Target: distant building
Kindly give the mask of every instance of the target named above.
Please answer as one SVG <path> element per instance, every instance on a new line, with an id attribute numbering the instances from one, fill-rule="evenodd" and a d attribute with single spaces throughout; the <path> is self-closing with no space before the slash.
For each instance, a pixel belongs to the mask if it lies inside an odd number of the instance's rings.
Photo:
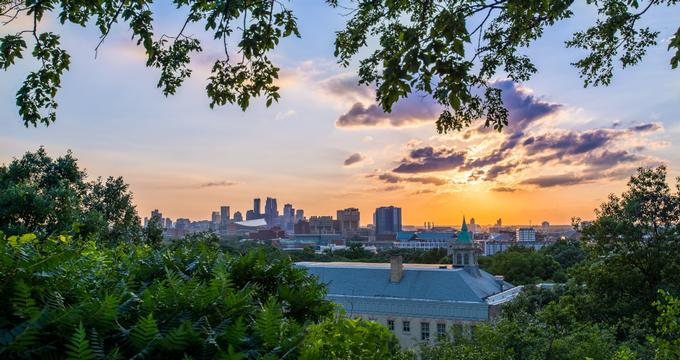
<path id="1" fill-rule="evenodd" d="M 236 211 L 233 216 L 233 221 L 236 222 L 241 222 L 243 221 L 243 217 L 241 212 L 237 211 Z"/>
<path id="2" fill-rule="evenodd" d="M 534 228 L 517 228 L 516 231 L 516 241 L 519 242 L 535 242 L 536 240 L 536 232 Z"/>
<path id="3" fill-rule="evenodd" d="M 310 230 L 310 234 L 331 234 L 335 233 L 333 217 L 331 216 L 311 216 L 309 220 Z"/>
<path id="4" fill-rule="evenodd" d="M 148 217 L 144 217 L 143 222 L 143 226 L 144 228 L 148 227 L 149 219 Z"/>
<path id="5" fill-rule="evenodd" d="M 452 265 L 403 264 L 402 256 L 393 256 L 389 264 L 363 263 L 322 263 L 300 262 L 295 265 L 307 269 L 309 273 L 317 276 L 320 282 L 328 285 L 326 298 L 342 306 L 348 317 L 357 317 L 382 323 L 397 337 L 404 348 L 413 348 L 424 342 L 433 343 L 441 336 L 447 336 L 456 328 L 468 332 L 475 323 L 487 321 L 495 318 L 503 304 L 513 299 L 522 289 L 478 268 L 475 245 L 465 225 L 456 240 L 451 242 L 452 256 Z"/>
<path id="6" fill-rule="evenodd" d="M 304 210 L 302 209 L 297 209 L 295 212 L 295 217 L 294 221 L 296 224 L 300 221 L 305 219 L 304 214 Z"/>
<path id="7" fill-rule="evenodd" d="M 547 221 L 543 221 L 541 225 L 542 230 L 545 232 L 547 232 L 550 228 L 550 223 Z"/>
<path id="8" fill-rule="evenodd" d="M 217 228 L 219 226 L 220 222 L 220 212 L 216 211 L 213 211 L 211 217 L 211 221 L 214 228 Z"/>
<path id="9" fill-rule="evenodd" d="M 256 217 L 253 219 L 259 218 L 261 215 L 261 202 L 260 198 L 254 198 L 253 201 L 253 213 Z"/>
<path id="10" fill-rule="evenodd" d="M 178 230 L 184 230 L 182 231 L 188 230 L 191 224 L 191 222 L 189 219 L 185 218 L 178 218 L 175 223 L 175 228 Z"/>
<path id="11" fill-rule="evenodd" d="M 173 223 L 171 219 L 170 218 L 166 218 L 165 221 L 164 227 L 167 229 L 171 229 L 173 227 Z"/>
<path id="12" fill-rule="evenodd" d="M 344 237 L 349 238 L 354 236 L 358 234 L 359 227 L 360 221 L 360 213 L 359 209 L 355 208 L 348 208 L 341 210 L 337 210 L 337 219 L 338 223 L 339 231 Z"/>
<path id="13" fill-rule="evenodd" d="M 293 231 L 294 221 L 294 210 L 292 204 L 285 204 L 283 208 L 282 227 L 285 231 Z"/>
<path id="14" fill-rule="evenodd" d="M 374 217 L 374 224 L 376 236 L 388 234 L 396 234 L 402 230 L 402 217 L 401 208 L 392 206 L 380 207 L 375 210 Z"/>
<path id="15" fill-rule="evenodd" d="M 265 210 L 264 217 L 267 223 L 271 225 L 275 224 L 278 220 L 279 213 L 278 212 L 277 200 L 274 198 L 267 197 L 265 205 Z"/>
<path id="16" fill-rule="evenodd" d="M 477 225 L 474 217 L 473 216 L 470 220 L 469 226 L 469 230 L 474 233 L 478 232 L 478 225 Z"/>
<path id="17" fill-rule="evenodd" d="M 230 207 L 228 206 L 221 206 L 220 211 L 220 224 L 224 226 L 229 222 L 230 218 Z"/>
<path id="18" fill-rule="evenodd" d="M 498 219 L 497 219 L 496 223 L 496 227 L 500 227 L 498 228 L 502 227 L 502 219 L 500 218 Z"/>
<path id="19" fill-rule="evenodd" d="M 302 219 L 295 223 L 294 228 L 294 232 L 296 235 L 301 234 L 311 234 L 310 222 L 306 220 Z"/>
<path id="20" fill-rule="evenodd" d="M 259 218 L 259 215 L 256 215 L 254 211 L 255 210 L 248 210 L 246 213 L 246 220 L 254 220 Z"/>

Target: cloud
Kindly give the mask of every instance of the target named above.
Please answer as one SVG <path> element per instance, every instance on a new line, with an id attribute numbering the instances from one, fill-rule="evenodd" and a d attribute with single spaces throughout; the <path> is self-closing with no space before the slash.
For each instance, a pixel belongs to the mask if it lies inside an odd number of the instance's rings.
<path id="1" fill-rule="evenodd" d="M 533 122 L 546 116 L 557 112 L 562 106 L 561 104 L 551 103 L 534 96 L 529 89 L 525 88 L 511 80 L 500 80 L 493 83 L 491 86 L 502 90 L 502 99 L 505 106 L 509 112 L 509 116 L 507 130 L 510 132 L 523 131 Z"/>
<path id="2" fill-rule="evenodd" d="M 345 166 L 349 166 L 360 162 L 366 159 L 365 158 L 365 157 L 359 153 L 352 153 L 348 158 L 344 160 L 344 164 Z"/>
<path id="3" fill-rule="evenodd" d="M 367 127 L 396 127 L 415 126 L 427 123 L 433 123 L 439 115 L 441 108 L 435 101 L 428 97 L 423 97 L 413 94 L 410 96 L 394 104 L 390 113 L 384 112 L 381 107 L 374 103 L 367 105 L 361 102 L 355 102 L 348 111 L 339 117 L 336 122 L 336 126 L 342 128 Z"/>
<path id="4" fill-rule="evenodd" d="M 400 183 L 404 182 L 417 183 L 428 185 L 434 185 L 441 186 L 446 184 L 449 182 L 448 180 L 433 176 L 401 176 L 390 173 L 383 173 L 381 174 L 371 174 L 366 176 L 370 178 L 374 177 L 384 182 L 392 184 Z"/>
<path id="5" fill-rule="evenodd" d="M 201 183 L 190 185 L 186 185 L 170 186 L 170 188 L 181 189 L 201 189 L 219 187 L 227 187 L 237 185 L 237 182 L 228 181 L 212 181 Z"/>
<path id="6" fill-rule="evenodd" d="M 400 163 L 393 171 L 397 173 L 421 173 L 443 171 L 452 170 L 457 168 L 464 164 L 465 160 L 465 151 L 456 151 L 452 148 L 442 147 L 435 149 L 429 146 L 424 147 L 411 150 L 408 158 L 402 159 Z"/>
<path id="7" fill-rule="evenodd" d="M 521 184 L 529 185 L 533 185 L 541 188 L 545 188 L 559 186 L 575 185 L 585 183 L 593 180 L 583 176 L 579 176 L 572 174 L 562 174 L 560 175 L 549 175 L 530 178 L 522 181 Z"/>
<path id="8" fill-rule="evenodd" d="M 518 189 L 510 187 L 502 186 L 498 186 L 490 189 L 490 191 L 495 192 L 516 192 Z"/>
<path id="9" fill-rule="evenodd" d="M 647 123 L 634 126 L 630 127 L 629 130 L 635 132 L 651 132 L 656 131 L 662 128 L 661 124 L 657 122 L 653 122 L 655 123 Z"/>

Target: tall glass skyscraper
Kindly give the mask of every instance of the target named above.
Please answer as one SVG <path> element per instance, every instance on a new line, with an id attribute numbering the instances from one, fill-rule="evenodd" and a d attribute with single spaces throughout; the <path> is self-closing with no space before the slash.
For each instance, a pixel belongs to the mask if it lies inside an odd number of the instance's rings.
<path id="1" fill-rule="evenodd" d="M 402 230 L 402 221 L 401 208 L 392 206 L 382 207 L 377 208 L 374 214 L 374 223 L 375 231 L 376 235 L 390 234 L 394 234 Z"/>

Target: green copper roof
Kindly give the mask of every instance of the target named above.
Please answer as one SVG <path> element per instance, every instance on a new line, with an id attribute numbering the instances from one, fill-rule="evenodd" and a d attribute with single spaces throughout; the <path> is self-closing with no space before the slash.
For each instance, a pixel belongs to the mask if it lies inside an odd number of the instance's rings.
<path id="1" fill-rule="evenodd" d="M 467 223 L 466 225 L 465 217 L 463 217 L 463 221 L 462 226 L 457 238 L 456 242 L 459 243 L 471 243 L 473 242 L 472 235 L 468 230 Z"/>

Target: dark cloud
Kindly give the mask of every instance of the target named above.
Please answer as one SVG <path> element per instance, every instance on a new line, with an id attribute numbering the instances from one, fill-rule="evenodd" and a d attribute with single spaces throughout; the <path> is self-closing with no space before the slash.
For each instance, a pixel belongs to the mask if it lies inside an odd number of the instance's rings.
<path id="1" fill-rule="evenodd" d="M 364 160 L 365 158 L 364 156 L 359 153 L 353 153 L 355 154 L 351 154 L 348 158 L 344 160 L 344 165 L 347 166 L 358 163 Z"/>
<path id="2" fill-rule="evenodd" d="M 662 124 L 654 122 L 656 123 L 649 123 L 633 126 L 629 128 L 631 131 L 636 132 L 652 132 L 661 129 L 661 125 Z"/>
<path id="3" fill-rule="evenodd" d="M 560 159 L 568 155 L 577 155 L 586 153 L 603 147 L 609 144 L 618 137 L 622 135 L 622 131 L 616 131 L 608 129 L 599 129 L 584 131 L 572 131 L 542 135 L 526 138 L 522 144 L 529 156 L 541 153 L 551 152 L 551 154 L 547 155 L 542 158 L 541 162 L 546 162 L 556 159 Z"/>
<path id="4" fill-rule="evenodd" d="M 516 171 L 517 165 L 516 163 L 508 163 L 504 164 L 495 165 L 491 166 L 486 172 L 485 181 L 492 181 L 496 179 L 499 175 L 508 174 Z"/>
<path id="5" fill-rule="evenodd" d="M 493 83 L 492 86 L 502 90 L 502 99 L 505 106 L 509 112 L 509 121 L 507 129 L 511 132 L 521 131 L 527 128 L 534 121 L 558 111 L 562 105 L 547 102 L 529 93 L 512 80 L 501 80 Z"/>
<path id="6" fill-rule="evenodd" d="M 407 98 L 401 100 L 394 104 L 390 113 L 384 112 L 381 107 L 376 104 L 365 105 L 360 102 L 355 102 L 349 110 L 349 111 L 339 117 L 336 122 L 336 127 L 371 127 L 382 126 L 401 127 L 435 121 L 441 111 L 441 107 L 435 101 L 428 97 L 413 94 Z"/>
<path id="7" fill-rule="evenodd" d="M 535 177 L 527 179 L 520 183 L 526 185 L 531 185 L 543 188 L 574 185 L 590 182 L 592 180 L 587 177 L 574 175 L 575 174 L 564 174 L 560 175 L 551 175 Z"/>
<path id="8" fill-rule="evenodd" d="M 465 152 L 444 147 L 436 149 L 429 147 L 413 149 L 410 153 L 408 158 L 402 159 L 401 163 L 392 171 L 399 173 L 422 173 L 444 171 L 455 169 L 464 164 L 465 160 Z"/>
<path id="9" fill-rule="evenodd" d="M 368 177 L 375 177 L 380 180 L 389 183 L 393 184 L 405 182 L 417 183 L 429 185 L 435 185 L 439 186 L 447 184 L 448 180 L 433 176 L 400 176 L 390 173 L 383 173 L 378 175 L 374 174 L 368 175 Z"/>
<path id="10" fill-rule="evenodd" d="M 629 163 L 638 162 L 643 159 L 640 155 L 632 154 L 627 151 L 623 150 L 619 151 L 610 151 L 606 150 L 602 152 L 597 154 L 589 154 L 584 160 L 584 162 L 591 166 L 598 167 L 610 168 L 623 163 Z"/>
<path id="11" fill-rule="evenodd" d="M 499 186 L 497 187 L 491 188 L 490 190 L 494 192 L 513 192 L 517 191 L 517 189 L 509 187 L 503 186 Z"/>
<path id="12" fill-rule="evenodd" d="M 236 183 L 235 182 L 225 181 L 218 181 L 214 182 L 208 182 L 200 184 L 192 187 L 195 188 L 203 188 L 220 187 L 224 187 L 236 185 Z"/>

